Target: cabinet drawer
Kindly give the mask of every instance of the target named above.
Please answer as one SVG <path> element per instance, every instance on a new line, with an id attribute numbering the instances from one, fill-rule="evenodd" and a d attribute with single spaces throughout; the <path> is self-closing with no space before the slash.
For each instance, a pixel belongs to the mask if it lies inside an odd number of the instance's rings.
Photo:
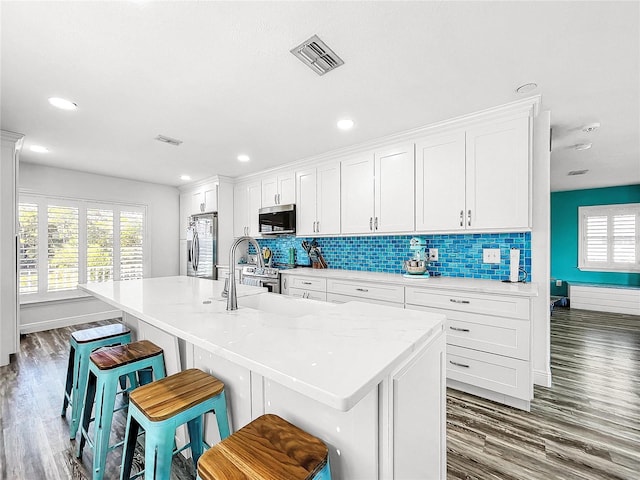
<path id="1" fill-rule="evenodd" d="M 529 299 L 518 297 L 505 296 L 448 290 L 437 290 L 425 288 L 406 287 L 406 303 L 420 306 L 475 313 L 519 319 L 529 319 Z"/>
<path id="2" fill-rule="evenodd" d="M 368 299 L 380 300 L 397 303 L 404 303 L 404 288 L 400 286 L 374 284 L 366 282 L 342 281 L 343 280 L 330 279 L 327 283 L 327 292 L 332 293 L 351 296 Z"/>
<path id="3" fill-rule="evenodd" d="M 510 319 L 502 317 L 494 317 L 485 315 L 425 307 L 408 305 L 407 309 L 412 309 L 437 313 L 442 313 L 446 315 L 445 329 L 448 344 L 460 346 L 529 361 L 530 347 L 530 322 L 526 320 Z"/>
<path id="4" fill-rule="evenodd" d="M 339 304 L 344 303 L 351 301 L 359 301 L 374 304 L 390 306 L 404 308 L 404 304 L 397 302 L 391 302 L 383 300 L 379 300 L 375 299 L 358 297 L 339 294 L 331 293 L 327 293 L 327 301 L 333 303 Z"/>
<path id="5" fill-rule="evenodd" d="M 327 283 L 326 279 L 322 278 L 305 277 L 295 276 L 283 276 L 283 280 L 286 284 L 286 288 L 297 288 L 309 290 L 320 291 L 325 292 Z"/>
<path id="6" fill-rule="evenodd" d="M 518 398 L 527 400 L 531 400 L 531 375 L 529 362 L 451 345 L 447 345 L 447 378 Z"/>
<path id="7" fill-rule="evenodd" d="M 320 292 L 306 289 L 302 289 L 293 287 L 289 287 L 288 291 L 288 295 L 299 298 L 303 298 L 321 301 L 327 301 L 327 296 L 326 292 Z"/>

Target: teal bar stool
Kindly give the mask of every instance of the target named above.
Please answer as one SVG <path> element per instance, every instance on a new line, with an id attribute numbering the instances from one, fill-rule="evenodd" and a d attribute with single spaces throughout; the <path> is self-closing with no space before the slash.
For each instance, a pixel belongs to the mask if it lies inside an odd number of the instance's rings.
<path id="1" fill-rule="evenodd" d="M 189 369 L 141 387 L 133 391 L 130 396 L 125 442 L 120 479 L 130 479 L 132 462 L 138 434 L 141 427 L 145 433 L 145 454 L 144 479 L 169 480 L 173 455 L 190 447 L 193 461 L 196 466 L 205 446 L 203 438 L 203 415 L 209 412 L 215 412 L 220 438 L 227 438 L 230 433 L 226 400 L 223 382 L 199 369 Z M 189 443 L 177 450 L 174 448 L 175 428 L 186 423 L 189 435 Z"/>
<path id="2" fill-rule="evenodd" d="M 147 383 L 151 381 L 151 374 L 157 379 L 165 378 L 165 371 L 163 351 L 160 347 L 147 340 L 97 350 L 90 355 L 90 362 L 80 434 L 80 440 L 78 444 L 77 457 L 81 458 L 86 442 L 93 448 L 93 480 L 100 480 L 104 477 L 107 453 L 121 445 L 123 441 L 109 447 L 109 440 L 116 396 L 118 392 L 118 386 L 119 378 L 126 375 L 133 379 L 132 385 L 128 391 L 135 391 L 139 383 Z M 95 419 L 93 440 L 89 434 L 89 425 Z M 95 418 L 91 417 L 95 399 Z M 135 378 L 137 373 L 139 380 Z"/>
<path id="3" fill-rule="evenodd" d="M 66 416 L 67 407 L 71 405 L 70 439 L 74 439 L 78 430 L 80 418 L 83 406 L 88 374 L 89 362 L 89 356 L 95 350 L 101 347 L 125 344 L 131 342 L 131 334 L 129 329 L 120 323 L 108 325 L 72 332 L 70 339 L 70 350 L 62 411 L 61 416 Z"/>
<path id="4" fill-rule="evenodd" d="M 232 435 L 212 447 L 201 456 L 197 469 L 197 480 L 217 480 L 240 479 L 263 480 L 331 480 L 331 472 L 328 455 L 328 449 L 322 441 L 276 415 L 266 414 L 254 420 Z"/>

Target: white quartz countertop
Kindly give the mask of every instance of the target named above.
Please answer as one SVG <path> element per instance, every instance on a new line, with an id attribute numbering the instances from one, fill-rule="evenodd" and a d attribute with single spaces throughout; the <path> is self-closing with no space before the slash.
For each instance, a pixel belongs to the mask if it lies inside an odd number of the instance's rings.
<path id="1" fill-rule="evenodd" d="M 470 278 L 462 278 L 442 276 L 431 277 L 417 276 L 406 277 L 401 274 L 333 269 L 294 268 L 281 270 L 281 275 L 299 275 L 322 278 L 372 282 L 405 286 L 445 289 L 452 289 L 483 293 L 500 294 L 531 297 L 538 295 L 537 283 L 507 283 L 496 280 L 490 280 Z"/>
<path id="2" fill-rule="evenodd" d="M 263 288 L 238 285 L 238 311 L 226 312 L 226 300 L 219 296 L 225 282 L 180 276 L 80 285 L 81 289 L 134 316 L 171 334 L 334 408 L 345 411 L 351 408 L 416 350 L 443 330 L 444 315 L 355 302 L 340 305 L 267 293 Z"/>

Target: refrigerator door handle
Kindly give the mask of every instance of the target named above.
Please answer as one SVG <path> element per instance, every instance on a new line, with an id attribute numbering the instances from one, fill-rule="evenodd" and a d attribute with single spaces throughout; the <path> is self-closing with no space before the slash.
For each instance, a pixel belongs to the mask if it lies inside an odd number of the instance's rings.
<path id="1" fill-rule="evenodd" d="M 199 240 L 197 232 L 194 232 L 193 241 L 193 249 L 194 249 L 192 262 L 194 271 L 198 272 L 197 271 L 199 262 Z"/>

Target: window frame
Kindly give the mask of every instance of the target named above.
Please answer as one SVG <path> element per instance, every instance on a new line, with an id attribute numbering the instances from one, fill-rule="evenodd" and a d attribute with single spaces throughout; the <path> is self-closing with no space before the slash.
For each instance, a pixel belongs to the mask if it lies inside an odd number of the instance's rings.
<path id="1" fill-rule="evenodd" d="M 625 204 L 610 204 L 604 205 L 582 206 L 578 206 L 578 269 L 582 271 L 588 271 L 622 273 L 636 273 L 640 272 L 640 203 L 629 203 Z M 611 231 L 611 220 L 614 215 L 627 215 L 631 214 L 635 215 L 635 263 L 625 262 L 626 263 L 612 261 L 613 235 Z M 587 251 L 586 236 L 586 224 L 587 218 L 595 216 L 607 216 L 607 262 L 588 262 L 586 258 Z"/>
<path id="2" fill-rule="evenodd" d="M 37 205 L 38 223 L 38 293 L 19 293 L 20 304 L 26 304 L 50 301 L 74 299 L 89 296 L 77 288 L 47 293 L 48 283 L 48 223 L 47 214 L 48 206 L 54 205 L 74 207 L 78 208 L 78 284 L 87 283 L 87 246 L 87 209 L 105 209 L 113 211 L 114 221 L 117 216 L 119 225 L 121 211 L 141 212 L 143 216 L 142 232 L 143 252 L 142 266 L 143 270 L 143 278 L 147 277 L 150 264 L 150 254 L 148 230 L 148 206 L 143 204 L 66 197 L 51 195 L 44 195 L 27 192 L 19 192 L 18 204 L 32 203 Z M 114 249 L 114 276 L 119 269 L 120 257 L 116 258 Z M 114 246 L 120 243 L 120 230 L 118 227 L 117 236 L 114 226 Z"/>

